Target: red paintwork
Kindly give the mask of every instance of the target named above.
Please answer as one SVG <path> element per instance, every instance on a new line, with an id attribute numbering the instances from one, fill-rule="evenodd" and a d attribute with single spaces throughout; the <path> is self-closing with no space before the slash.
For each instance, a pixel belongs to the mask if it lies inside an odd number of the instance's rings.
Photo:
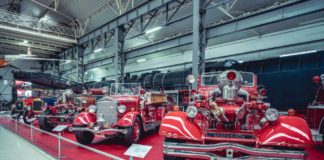
<path id="1" fill-rule="evenodd" d="M 26 106 L 32 106 L 32 102 L 35 101 L 33 100 L 37 98 L 34 97 L 30 97 L 22 100 L 24 101 L 24 102 Z"/>
<path id="2" fill-rule="evenodd" d="M 76 96 L 79 98 L 87 102 L 85 103 L 83 103 L 79 106 L 74 105 L 71 101 L 69 101 L 65 103 L 60 103 L 54 106 L 48 106 L 48 110 L 49 108 L 51 110 L 50 115 L 50 117 L 48 117 L 49 121 L 51 121 L 52 125 L 54 124 L 58 125 L 56 124 L 65 123 L 63 124 L 69 123 L 73 123 L 67 120 L 69 119 L 79 112 L 83 111 L 89 107 L 91 105 L 95 105 L 96 103 L 96 102 L 95 98 L 85 95 L 81 95 L 83 96 Z M 66 113 L 61 113 L 62 110 L 69 110 L 73 111 L 68 114 Z M 63 114 L 67 117 L 63 118 L 61 117 L 59 118 L 53 117 L 56 116 L 62 116 Z M 85 115 L 81 115 L 82 118 Z M 91 119 L 88 120 L 91 121 Z M 86 120 L 85 122 L 87 122 Z M 65 121 L 62 121 L 63 120 Z"/>
<path id="3" fill-rule="evenodd" d="M 323 126 L 324 124 L 321 124 L 321 122 L 324 123 L 324 76 L 323 74 L 320 76 L 314 76 L 313 79 L 314 83 L 319 86 L 318 87 L 313 102 L 308 105 L 307 110 L 306 117 L 308 125 L 314 130 L 313 134 L 313 138 L 315 142 L 315 145 L 324 145 L 324 136 L 323 132 L 324 132 Z M 322 127 L 322 131 L 321 129 Z"/>
<path id="4" fill-rule="evenodd" d="M 268 103 L 263 102 L 261 92 L 258 92 L 256 75 L 253 75 L 254 82 L 252 86 L 246 86 L 242 85 L 241 89 L 249 93 L 249 99 L 245 99 L 238 97 L 226 100 L 221 96 L 213 99 L 213 102 L 210 102 L 212 91 L 217 89 L 219 85 L 209 86 L 203 86 L 199 83 L 197 92 L 194 94 L 202 94 L 201 98 L 195 99 L 195 101 L 190 103 L 190 105 L 196 106 L 199 112 L 194 119 L 188 118 L 186 112 L 171 112 L 166 115 L 162 121 L 159 134 L 171 138 L 187 140 L 188 143 L 195 141 L 202 144 L 208 144 L 222 142 L 230 142 L 251 145 L 258 147 L 278 146 L 302 148 L 306 146 L 311 146 L 313 142 L 310 130 L 305 120 L 301 118 L 293 116 L 280 116 L 277 121 L 271 123 L 267 122 L 263 124 L 259 122 L 265 116 L 265 112 L 269 107 Z M 217 111 L 212 103 L 216 104 L 216 108 L 220 108 L 223 110 L 225 117 L 219 116 L 220 121 L 211 118 L 212 111 Z M 237 119 L 237 115 L 236 111 L 243 106 L 246 112 L 243 119 Z M 203 110 L 209 111 L 205 115 Z M 228 72 L 224 72 L 220 74 L 225 74 Z M 198 83 L 202 80 L 199 78 Z M 241 138 L 243 137 L 251 137 L 249 138 Z"/>
<path id="5" fill-rule="evenodd" d="M 126 107 L 126 111 L 123 113 L 117 113 L 117 121 L 112 124 L 107 123 L 103 124 L 99 123 L 94 125 L 99 126 L 99 131 L 101 130 L 106 131 L 110 129 L 117 129 L 129 127 L 133 127 L 133 131 L 132 135 L 134 140 L 138 135 L 134 133 L 137 129 L 135 128 L 137 127 L 144 131 L 150 130 L 154 128 L 145 128 L 146 123 L 152 126 L 160 123 L 168 108 L 165 102 L 159 102 L 150 104 L 146 101 L 144 99 L 143 89 L 140 90 L 140 95 L 112 95 L 104 97 L 103 99 L 107 98 L 112 101 L 116 101 L 117 105 L 122 105 Z M 89 120 L 85 120 L 87 116 L 86 116 L 88 112 L 84 112 L 81 114 L 77 115 L 73 123 L 74 127 L 75 126 L 85 125 L 89 123 L 94 123 L 96 122 L 94 118 L 92 118 Z M 141 124 L 136 124 L 135 118 L 139 118 Z M 109 133 L 109 136 L 118 135 L 118 132 Z M 96 113 L 90 115 L 97 117 Z M 92 126 L 88 126 L 89 129 L 92 129 Z M 102 133 L 94 133 L 97 134 L 102 135 Z"/>
<path id="6" fill-rule="evenodd" d="M 166 114 L 162 121 L 160 128 L 160 133 L 161 135 L 165 135 L 168 137 L 197 141 L 201 141 L 203 137 L 202 138 L 203 135 L 201 131 L 199 126 L 195 123 L 194 123 L 187 118 L 186 112 L 171 112 Z"/>
<path id="7" fill-rule="evenodd" d="M 100 88 L 93 88 L 89 89 L 90 94 L 93 95 L 104 95 L 105 94 L 104 89 Z"/>
<path id="8" fill-rule="evenodd" d="M 261 145 L 270 146 L 274 146 L 295 147 L 302 148 L 307 146 L 311 146 L 313 144 L 312 137 L 310 130 L 307 124 L 304 119 L 294 116 L 280 116 L 276 122 L 272 124 L 268 123 L 264 125 L 263 129 L 262 129 L 256 134 L 257 138 L 257 144 Z"/>
<path id="9" fill-rule="evenodd" d="M 309 106 L 307 109 L 307 121 L 309 125 L 310 128 L 317 130 L 319 129 L 320 123 L 324 116 L 324 105 L 320 105 L 322 106 Z"/>
<path id="10" fill-rule="evenodd" d="M 117 121 L 116 125 L 119 126 L 128 127 L 132 126 L 135 120 L 136 116 L 139 116 L 139 113 L 137 112 L 129 112 L 125 114 Z"/>
<path id="11" fill-rule="evenodd" d="M 73 124 L 76 125 L 88 125 L 90 123 L 95 123 L 97 119 L 97 118 L 96 114 L 95 114 L 88 112 L 83 112 L 79 114 L 78 114 L 76 118 L 74 120 Z"/>

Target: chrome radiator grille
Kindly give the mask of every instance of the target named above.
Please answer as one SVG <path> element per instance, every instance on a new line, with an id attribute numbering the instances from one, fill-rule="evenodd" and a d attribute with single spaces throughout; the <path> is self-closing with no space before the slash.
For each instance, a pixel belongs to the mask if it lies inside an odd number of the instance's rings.
<path id="1" fill-rule="evenodd" d="M 117 120 L 117 109 L 116 102 L 112 101 L 99 101 L 97 104 L 98 109 L 97 112 L 98 115 L 101 114 L 103 115 L 104 122 L 108 122 L 110 124 L 115 123 Z"/>

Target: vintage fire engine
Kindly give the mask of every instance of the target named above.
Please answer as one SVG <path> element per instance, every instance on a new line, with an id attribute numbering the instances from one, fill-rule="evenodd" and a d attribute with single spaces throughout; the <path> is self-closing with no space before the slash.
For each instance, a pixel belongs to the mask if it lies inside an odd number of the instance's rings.
<path id="1" fill-rule="evenodd" d="M 323 145 L 324 143 L 324 96 L 324 74 L 320 75 L 322 76 L 315 76 L 314 75 L 313 80 L 318 86 L 314 101 L 312 103 L 311 102 L 307 108 L 307 121 L 309 125 L 310 126 L 315 144 L 319 145 Z"/>
<path id="2" fill-rule="evenodd" d="M 31 97 L 21 100 L 17 100 L 15 104 L 12 105 L 12 110 L 11 115 L 18 120 L 22 117 L 24 123 L 29 124 L 31 123 L 30 119 L 35 118 L 35 116 L 39 114 L 42 110 L 41 109 L 44 104 L 44 102 L 42 99 L 38 98 Z"/>
<path id="3" fill-rule="evenodd" d="M 186 109 L 186 112 L 176 111 L 167 113 L 161 123 L 159 134 L 165 136 L 163 147 L 165 159 L 181 158 L 210 159 L 241 157 L 269 157 L 292 158 L 303 158 L 307 155 L 304 151 L 295 151 L 313 144 L 312 139 L 311 132 L 305 120 L 301 118 L 293 116 L 281 116 L 276 109 L 270 108 L 270 104 L 263 102 L 264 90 L 257 90 L 257 77 L 252 73 L 240 72 L 233 70 L 213 73 L 206 73 L 201 76 L 198 81 L 198 89 L 193 95 L 193 100 Z M 192 75 L 186 79 L 192 84 L 195 80 Z M 292 149 L 290 150 L 281 150 L 283 149 Z"/>
<path id="4" fill-rule="evenodd" d="M 79 114 L 75 119 L 73 124 L 76 138 L 79 143 L 86 144 L 91 143 L 95 135 L 107 137 L 123 136 L 127 145 L 138 142 L 145 131 L 152 130 L 158 127 L 163 117 L 167 110 L 167 95 L 156 92 L 145 92 L 140 86 L 140 84 L 134 83 L 112 83 L 110 89 L 110 95 L 98 100 L 96 107 L 95 105 L 90 106 L 88 110 Z"/>
<path id="5" fill-rule="evenodd" d="M 96 103 L 96 99 L 91 96 L 86 94 L 78 95 L 79 96 L 69 95 L 69 97 L 66 93 L 62 93 L 62 96 L 59 102 L 55 103 L 57 104 L 53 106 L 46 106 L 43 108 L 43 112 L 38 116 L 38 121 L 40 128 L 47 131 L 51 131 L 53 128 L 59 124 L 63 124 L 67 125 L 71 127 L 75 116 L 89 108 L 90 105 L 95 105 Z"/>

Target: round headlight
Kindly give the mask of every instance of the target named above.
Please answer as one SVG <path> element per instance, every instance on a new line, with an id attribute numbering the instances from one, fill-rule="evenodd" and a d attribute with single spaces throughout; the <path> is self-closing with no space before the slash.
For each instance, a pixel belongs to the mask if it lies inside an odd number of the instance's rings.
<path id="1" fill-rule="evenodd" d="M 122 105 L 119 105 L 117 108 L 119 113 L 124 113 L 126 110 L 126 106 Z"/>
<path id="2" fill-rule="evenodd" d="M 273 108 L 268 108 L 270 109 L 267 109 L 265 113 L 265 117 L 268 121 L 272 122 L 277 120 L 279 115 L 279 114 L 277 110 Z"/>
<path id="3" fill-rule="evenodd" d="M 193 118 L 197 115 L 198 111 L 198 109 L 194 106 L 189 106 L 186 111 L 187 115 L 189 118 Z"/>
<path id="4" fill-rule="evenodd" d="M 243 119 L 245 115 L 246 111 L 245 108 L 241 107 L 242 108 L 238 108 L 236 111 L 236 114 L 238 119 Z"/>
<path id="5" fill-rule="evenodd" d="M 98 108 L 94 105 L 90 105 L 88 110 L 89 110 L 90 113 L 95 113 L 97 109 Z"/>

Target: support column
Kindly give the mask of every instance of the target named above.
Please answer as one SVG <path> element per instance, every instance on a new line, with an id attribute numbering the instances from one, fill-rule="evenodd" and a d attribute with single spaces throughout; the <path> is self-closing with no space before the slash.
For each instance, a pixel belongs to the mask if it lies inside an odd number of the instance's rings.
<path id="1" fill-rule="evenodd" d="M 124 26 L 119 26 L 115 31 L 115 49 L 116 47 L 115 57 L 114 61 L 116 69 L 115 70 L 115 82 L 118 83 L 123 83 L 124 81 L 124 70 L 125 62 L 124 45 L 124 40 L 126 33 L 126 28 L 125 30 Z"/>
<path id="2" fill-rule="evenodd" d="M 78 75 L 77 79 L 78 83 L 79 83 L 83 84 L 84 82 L 84 47 L 80 46 L 77 46 L 77 60 L 78 58 L 77 65 L 77 77 Z"/>
<path id="3" fill-rule="evenodd" d="M 196 80 L 194 84 L 193 85 L 193 89 L 197 89 L 198 87 L 197 78 L 198 80 L 199 75 L 203 73 L 205 69 L 205 49 L 207 44 L 206 33 L 206 25 L 205 21 L 206 11 L 206 0 L 194 0 L 193 3 L 193 41 L 192 68 L 192 73 Z"/>

